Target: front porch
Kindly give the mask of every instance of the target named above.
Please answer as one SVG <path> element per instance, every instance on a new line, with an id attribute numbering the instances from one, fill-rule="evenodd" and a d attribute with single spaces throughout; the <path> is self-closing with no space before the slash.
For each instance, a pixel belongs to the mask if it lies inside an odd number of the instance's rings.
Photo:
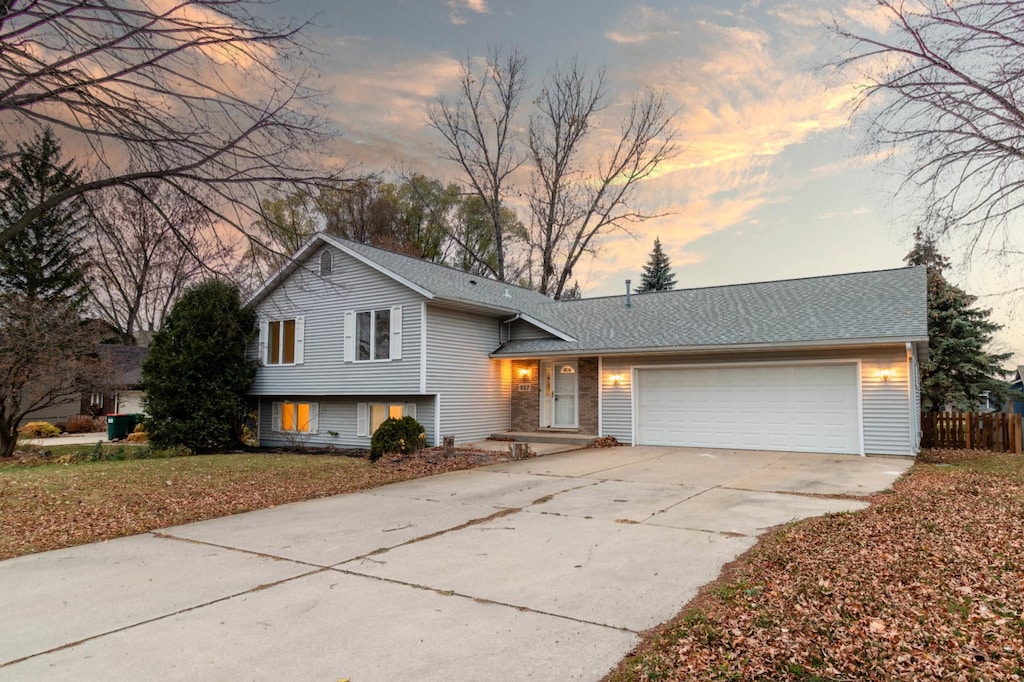
<path id="1" fill-rule="evenodd" d="M 527 434 L 529 438 L 515 438 L 537 442 L 577 442 L 562 440 L 537 440 L 537 438 L 562 438 L 578 436 L 580 441 L 588 438 L 591 442 L 599 436 L 599 363 L 597 357 L 580 357 L 555 360 L 531 359 L 516 359 L 512 361 L 511 419 L 508 434 Z"/>
<path id="2" fill-rule="evenodd" d="M 509 441 L 535 443 L 574 445 L 582 448 L 589 447 L 597 438 L 597 434 L 585 434 L 572 431 L 563 431 L 547 429 L 528 431 L 504 431 L 491 434 L 490 438 L 497 441 Z"/>

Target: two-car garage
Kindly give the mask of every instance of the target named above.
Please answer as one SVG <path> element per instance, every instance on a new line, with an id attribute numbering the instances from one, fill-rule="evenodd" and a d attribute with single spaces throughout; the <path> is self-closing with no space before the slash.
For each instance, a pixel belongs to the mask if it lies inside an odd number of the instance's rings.
<path id="1" fill-rule="evenodd" d="M 635 367 L 634 372 L 634 406 L 635 442 L 639 444 L 734 449 L 748 449 L 857 454 L 862 453 L 861 404 L 858 363 L 853 360 L 822 363 L 711 365 L 660 367 Z"/>

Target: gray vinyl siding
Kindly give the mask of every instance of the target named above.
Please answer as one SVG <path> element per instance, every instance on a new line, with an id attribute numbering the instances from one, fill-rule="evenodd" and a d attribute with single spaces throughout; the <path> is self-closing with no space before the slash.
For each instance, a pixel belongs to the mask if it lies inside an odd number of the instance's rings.
<path id="1" fill-rule="evenodd" d="M 548 332 L 524 320 L 519 319 L 509 324 L 509 340 L 516 340 L 554 339 L 556 337 Z"/>
<path id="2" fill-rule="evenodd" d="M 420 321 L 423 296 L 340 251 L 335 250 L 333 273 L 324 279 L 318 275 L 319 249 L 278 287 L 258 304 L 257 313 L 264 320 L 280 320 L 304 316 L 304 362 L 299 365 L 260 366 L 250 393 L 257 395 L 323 396 L 327 395 L 406 394 L 420 393 Z M 344 362 L 344 326 L 346 311 L 377 310 L 402 305 L 402 358 L 398 360 L 363 362 Z"/>
<path id="3" fill-rule="evenodd" d="M 440 406 L 440 436 L 454 435 L 458 443 L 484 438 L 497 431 L 508 430 L 510 421 L 511 364 L 509 360 L 490 359 L 488 355 L 498 347 L 501 318 L 481 315 L 428 304 L 426 308 L 427 326 L 427 392 L 438 394 Z"/>
<path id="4" fill-rule="evenodd" d="M 371 438 L 357 436 L 357 403 L 416 403 L 416 419 L 424 426 L 429 446 L 437 441 L 434 430 L 435 416 L 435 396 L 409 395 L 389 395 L 384 396 L 362 396 L 355 398 L 328 396 L 269 396 L 259 399 L 259 437 L 261 446 L 274 447 L 300 446 L 304 447 L 369 448 Z M 318 434 L 287 434 L 274 431 L 272 427 L 272 406 L 274 402 L 286 400 L 318 403 Z M 329 431 L 337 432 L 337 436 L 330 435 Z"/>
<path id="5" fill-rule="evenodd" d="M 849 359 L 861 361 L 861 388 L 864 450 L 866 454 L 912 455 L 918 451 L 912 435 L 916 429 L 912 421 L 914 407 L 912 385 L 908 380 L 914 367 L 903 346 L 891 346 L 877 349 L 859 349 L 758 354 L 754 353 L 693 355 L 604 357 L 601 381 L 603 435 L 611 435 L 623 443 L 632 442 L 632 402 L 631 371 L 635 365 L 682 365 L 703 363 L 748 362 L 775 362 Z M 884 381 L 878 374 L 883 368 L 893 371 L 889 381 Z M 612 375 L 622 375 L 620 385 L 612 385 Z"/>

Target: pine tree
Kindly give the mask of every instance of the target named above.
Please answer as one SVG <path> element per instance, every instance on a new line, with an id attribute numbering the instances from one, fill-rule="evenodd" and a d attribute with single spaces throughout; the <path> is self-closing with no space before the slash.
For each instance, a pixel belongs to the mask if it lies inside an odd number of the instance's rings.
<path id="1" fill-rule="evenodd" d="M 929 350 L 928 359 L 921 361 L 921 393 L 924 410 L 938 411 L 948 404 L 963 410 L 974 410 L 983 392 L 989 392 L 998 405 L 1007 399 L 1010 386 L 999 378 L 1008 374 L 1001 365 L 1011 357 L 1010 353 L 991 353 L 986 350 L 994 334 L 1003 327 L 990 320 L 991 310 L 973 307 L 978 298 L 947 282 L 943 273 L 950 261 L 938 251 L 934 240 L 919 228 L 916 232 L 914 249 L 904 258 L 907 265 L 925 265 L 928 270 L 928 316 Z"/>
<path id="2" fill-rule="evenodd" d="M 242 423 L 246 410 L 246 394 L 255 376 L 256 362 L 246 357 L 246 348 L 256 333 L 256 315 L 251 309 L 243 308 L 237 286 L 215 280 L 211 280 L 186 290 L 165 319 L 161 330 L 155 335 L 142 369 L 147 431 L 153 444 L 159 447 L 184 445 L 194 452 L 233 446 L 240 441 Z"/>
<path id="3" fill-rule="evenodd" d="M 33 300 L 64 304 L 76 309 L 84 302 L 88 294 L 86 251 L 81 242 L 85 223 L 85 204 L 81 198 L 74 198 L 46 211 L 0 250 L 0 292 L 21 294 Z M 57 194 L 80 185 L 81 175 L 72 162 L 61 163 L 61 147 L 51 130 L 47 129 L 27 144 L 20 144 L 6 167 L 0 169 L 0 230 L 20 220 L 27 211 Z"/>
<path id="4" fill-rule="evenodd" d="M 660 238 L 655 238 L 654 247 L 642 272 L 640 285 L 635 289 L 636 293 L 641 293 L 655 291 L 665 291 L 672 290 L 676 285 L 675 276 L 672 272 L 669 258 L 662 249 Z"/>

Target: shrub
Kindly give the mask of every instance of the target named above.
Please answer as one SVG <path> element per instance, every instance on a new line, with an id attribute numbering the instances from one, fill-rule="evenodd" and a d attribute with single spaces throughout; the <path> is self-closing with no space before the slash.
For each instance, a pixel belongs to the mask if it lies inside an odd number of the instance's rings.
<path id="1" fill-rule="evenodd" d="M 405 454 L 418 451 L 425 443 L 426 439 L 424 428 L 417 420 L 410 416 L 406 416 L 399 419 L 390 418 L 384 421 L 373 434 L 371 441 L 370 460 L 375 461 L 385 454 Z"/>
<path id="2" fill-rule="evenodd" d="M 31 422 L 26 424 L 18 429 L 19 434 L 23 437 L 30 438 L 43 438 L 59 436 L 60 432 L 59 428 L 47 422 Z"/>
<path id="3" fill-rule="evenodd" d="M 149 439 L 143 423 L 139 423 L 134 428 L 133 432 L 127 436 L 125 440 L 130 443 L 146 443 Z"/>
<path id="4" fill-rule="evenodd" d="M 65 428 L 67 433 L 90 433 L 100 431 L 104 431 L 106 427 L 105 418 L 95 419 L 88 415 L 75 415 L 68 418 Z M 97 429 L 97 422 L 101 420 L 104 423 Z"/>

